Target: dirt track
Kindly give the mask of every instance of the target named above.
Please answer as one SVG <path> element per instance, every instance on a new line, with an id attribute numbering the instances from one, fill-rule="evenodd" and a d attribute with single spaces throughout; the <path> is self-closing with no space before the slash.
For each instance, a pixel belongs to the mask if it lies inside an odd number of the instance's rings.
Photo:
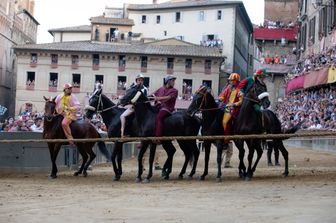
<path id="1" fill-rule="evenodd" d="M 71 171 L 60 171 L 58 179 L 50 181 L 47 177 L 48 173 L 18 174 L 0 173 L 0 222 L 146 222 L 281 222 L 336 222 L 336 154 L 316 152 L 302 149 L 289 149 L 290 155 L 290 176 L 286 178 L 280 177 L 283 167 L 266 167 L 266 156 L 265 152 L 254 178 L 251 182 L 240 181 L 237 176 L 237 151 L 234 149 L 233 163 L 234 169 L 223 169 L 223 180 L 220 184 L 215 182 L 215 151 L 212 152 L 210 175 L 204 183 L 195 179 L 191 181 L 185 180 L 181 181 L 175 180 L 181 166 L 182 156 L 179 150 L 175 156 L 173 173 L 170 181 L 161 181 L 157 170 L 151 184 L 135 184 L 136 166 L 135 159 L 124 162 L 124 174 L 120 182 L 111 182 L 112 172 L 110 167 L 94 167 L 88 178 L 78 177 L 73 177 Z M 202 153 L 197 176 L 202 172 L 204 152 Z M 164 159 L 164 154 L 160 151 L 161 156 L 160 161 Z"/>

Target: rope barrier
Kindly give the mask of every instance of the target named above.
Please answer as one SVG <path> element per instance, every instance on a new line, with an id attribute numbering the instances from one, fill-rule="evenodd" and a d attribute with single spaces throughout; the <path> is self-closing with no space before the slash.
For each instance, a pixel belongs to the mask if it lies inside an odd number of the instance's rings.
<path id="1" fill-rule="evenodd" d="M 286 139 L 296 137 L 320 137 L 329 136 L 336 139 L 336 132 L 311 132 L 309 133 L 304 133 L 282 134 L 260 134 L 242 135 L 238 135 L 222 136 L 224 135 L 216 136 L 173 136 L 151 137 L 132 137 L 116 138 L 118 137 L 112 138 L 96 138 L 74 139 L 73 142 L 100 142 L 98 141 L 105 142 L 114 142 L 118 141 L 118 142 L 141 141 L 149 141 L 158 140 L 162 141 L 169 140 L 169 141 L 174 140 L 193 140 L 197 139 L 202 140 L 217 140 L 224 139 L 228 140 L 241 139 Z M 0 141 L 0 143 L 57 143 L 68 142 L 68 139 L 26 139 L 8 140 L 4 139 Z"/>

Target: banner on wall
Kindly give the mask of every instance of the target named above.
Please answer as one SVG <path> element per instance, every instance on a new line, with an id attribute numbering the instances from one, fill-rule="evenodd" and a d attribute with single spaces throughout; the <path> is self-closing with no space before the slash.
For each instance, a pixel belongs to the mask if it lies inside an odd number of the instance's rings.
<path id="1" fill-rule="evenodd" d="M 336 69 L 334 66 L 333 68 L 329 68 L 328 75 L 328 83 L 332 83 L 336 82 Z"/>

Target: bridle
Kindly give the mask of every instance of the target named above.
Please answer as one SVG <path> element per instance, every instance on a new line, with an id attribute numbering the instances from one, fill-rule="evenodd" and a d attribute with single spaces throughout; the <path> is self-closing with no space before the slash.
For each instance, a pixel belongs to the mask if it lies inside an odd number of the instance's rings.
<path id="1" fill-rule="evenodd" d="M 118 105 L 111 106 L 107 108 L 103 109 L 104 108 L 104 105 L 102 100 L 102 96 L 100 93 L 99 96 L 95 95 L 94 96 L 94 97 L 98 97 L 98 102 L 96 107 L 95 110 L 97 114 L 100 114 L 109 110 L 118 106 Z M 99 108 L 100 107 L 102 108 L 100 111 Z"/>
<path id="2" fill-rule="evenodd" d="M 53 118 L 57 116 L 58 114 L 57 115 L 56 110 L 54 107 L 54 112 L 50 115 L 45 115 L 44 113 L 45 120 L 48 122 L 52 122 Z M 51 103 L 55 104 L 56 106 L 56 103 L 52 101 L 48 101 Z"/>
<path id="3" fill-rule="evenodd" d="M 217 107 L 211 108 L 202 108 L 205 103 L 206 105 L 207 100 L 206 97 L 207 91 L 206 93 L 206 88 L 202 88 L 200 89 L 195 93 L 202 95 L 202 99 L 200 104 L 198 108 L 197 107 L 196 112 L 199 111 L 206 111 L 217 110 L 222 109 Z M 201 90 L 205 89 L 205 91 L 203 91 Z"/>

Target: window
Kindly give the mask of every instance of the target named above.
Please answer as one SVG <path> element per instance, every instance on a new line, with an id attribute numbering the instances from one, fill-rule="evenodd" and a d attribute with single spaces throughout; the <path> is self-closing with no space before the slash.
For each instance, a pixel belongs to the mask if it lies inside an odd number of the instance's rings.
<path id="1" fill-rule="evenodd" d="M 172 74 L 173 73 L 174 65 L 174 58 L 167 58 L 167 74 Z"/>
<path id="2" fill-rule="evenodd" d="M 148 21 L 145 20 L 147 20 L 146 15 L 142 15 L 141 19 L 141 23 L 144 24 Z"/>
<path id="3" fill-rule="evenodd" d="M 144 86 L 148 88 L 149 88 L 150 80 L 150 78 L 149 77 L 145 77 L 144 80 Z"/>
<path id="4" fill-rule="evenodd" d="M 160 24 L 161 22 L 161 17 L 162 16 L 158 15 L 156 17 L 156 24 Z"/>
<path id="5" fill-rule="evenodd" d="M 167 36 L 167 31 L 164 31 L 164 36 Z"/>
<path id="6" fill-rule="evenodd" d="M 71 57 L 72 65 L 72 69 L 77 69 L 78 67 L 79 60 L 79 56 L 77 55 L 72 55 Z"/>
<path id="7" fill-rule="evenodd" d="M 176 40 L 177 39 L 184 41 L 184 36 L 176 36 Z"/>
<path id="8" fill-rule="evenodd" d="M 185 62 L 185 73 L 190 74 L 192 73 L 192 59 L 186 59 Z"/>
<path id="9" fill-rule="evenodd" d="M 127 77 L 125 76 L 118 76 L 117 87 L 117 97 L 122 96 L 124 95 L 127 87 Z"/>
<path id="10" fill-rule="evenodd" d="M 305 51 L 306 47 L 307 31 L 307 24 L 306 24 L 302 27 L 301 40 L 301 45 L 302 43 L 301 47 L 303 47 L 303 51 Z"/>
<path id="11" fill-rule="evenodd" d="M 181 22 L 181 12 L 176 12 L 175 15 L 175 22 Z"/>
<path id="12" fill-rule="evenodd" d="M 95 84 L 99 83 L 102 84 L 104 83 L 104 75 L 95 75 Z"/>
<path id="13" fill-rule="evenodd" d="M 211 65 L 212 61 L 210 60 L 205 60 L 205 68 L 204 66 L 205 70 L 205 74 L 211 74 Z"/>
<path id="14" fill-rule="evenodd" d="M 99 30 L 99 26 L 97 26 L 95 30 L 95 41 L 99 41 L 99 37 L 100 33 Z"/>
<path id="15" fill-rule="evenodd" d="M 217 13 L 217 20 L 222 20 L 222 10 L 218 10 Z"/>
<path id="16" fill-rule="evenodd" d="M 212 81 L 210 80 L 203 80 L 202 83 L 202 85 L 208 87 L 208 88 L 212 88 Z"/>
<path id="17" fill-rule="evenodd" d="M 141 72 L 147 72 L 147 67 L 148 57 L 146 56 L 142 56 L 140 57 L 141 63 Z"/>
<path id="18" fill-rule="evenodd" d="M 126 63 L 126 56 L 124 55 L 119 55 L 119 71 L 122 72 L 120 71 L 125 71 Z"/>
<path id="19" fill-rule="evenodd" d="M 205 19 L 204 11 L 200 11 L 199 14 L 199 21 L 204 21 L 205 20 L 204 17 Z"/>
<path id="20" fill-rule="evenodd" d="M 313 45 L 315 42 L 315 23 L 316 17 L 312 18 L 309 22 L 309 38 L 312 42 Z"/>
<path id="21" fill-rule="evenodd" d="M 38 57 L 36 53 L 32 53 L 31 55 L 31 59 L 30 63 L 31 67 L 36 67 L 37 63 Z"/>
<path id="22" fill-rule="evenodd" d="M 93 70 L 98 70 L 99 69 L 99 65 L 100 61 L 99 54 L 93 54 L 93 61 L 92 59 L 93 66 Z"/>
<path id="23" fill-rule="evenodd" d="M 51 63 L 53 64 L 57 64 L 58 62 L 58 55 L 56 54 L 51 54 Z"/>
<path id="24" fill-rule="evenodd" d="M 29 72 L 28 70 L 27 74 L 26 85 L 26 89 L 29 90 L 34 90 L 35 82 L 35 72 Z"/>
<path id="25" fill-rule="evenodd" d="M 325 7 L 323 8 L 319 11 L 319 35 L 323 34 L 325 37 L 327 33 L 327 7 Z"/>
<path id="26" fill-rule="evenodd" d="M 49 91 L 55 92 L 57 91 L 58 81 L 58 73 L 50 73 L 49 76 Z"/>
<path id="27" fill-rule="evenodd" d="M 185 100 L 190 100 L 192 93 L 192 80 L 190 79 L 183 79 L 182 92 L 182 98 Z"/>
<path id="28" fill-rule="evenodd" d="M 73 88 L 73 92 L 76 93 L 80 92 L 81 79 L 81 75 L 79 74 L 73 73 L 72 76 L 72 82 Z"/>

